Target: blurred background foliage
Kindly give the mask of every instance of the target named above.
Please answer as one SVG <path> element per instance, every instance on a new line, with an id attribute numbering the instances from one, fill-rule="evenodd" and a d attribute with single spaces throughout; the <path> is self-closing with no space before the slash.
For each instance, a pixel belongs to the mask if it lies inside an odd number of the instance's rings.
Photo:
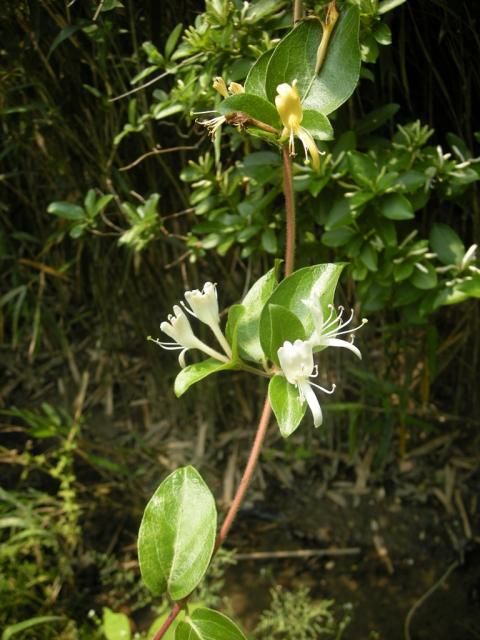
<path id="1" fill-rule="evenodd" d="M 1 138 L 0 161 L 0 336 L 2 421 L 0 518 L 1 538 L 0 626 L 59 611 L 60 620 L 38 621 L 22 637 L 40 638 L 45 625 L 67 639 L 85 627 L 88 638 L 104 623 L 86 615 L 93 603 L 136 612 L 152 603 L 137 583 L 134 537 L 144 502 L 162 474 L 186 462 L 197 462 L 224 504 L 230 500 L 263 391 L 240 375 L 193 392 L 177 404 L 170 387 L 177 364 L 146 342 L 182 291 L 210 280 L 218 282 L 222 307 L 238 300 L 251 282 L 282 256 L 284 230 L 280 159 L 276 149 L 225 126 L 212 143 L 201 124 L 220 101 L 211 86 L 214 75 L 242 83 L 253 61 L 285 33 L 291 23 L 290 4 L 282 0 L 261 0 L 248 4 L 234 0 L 122 1 L 7 0 L 1 4 L 0 89 Z M 320 445 L 348 454 L 346 466 L 358 474 L 367 456 L 378 476 L 424 436 L 462 426 L 465 438 L 473 438 L 478 414 L 477 374 L 480 351 L 478 321 L 479 275 L 471 245 L 479 238 L 478 149 L 480 83 L 478 18 L 468 0 L 409 0 L 404 4 L 382 0 L 347 0 L 361 8 L 363 69 L 359 90 L 335 116 L 335 142 L 324 144 L 321 171 L 315 174 L 298 159 L 294 178 L 299 209 L 298 266 L 325 261 L 348 261 L 341 299 L 370 320 L 360 339 L 365 357 L 362 369 L 335 356 L 323 364 L 343 390 L 329 403 L 327 431 L 316 439 L 307 431 L 284 443 L 273 430 L 267 443 L 267 455 L 252 497 L 263 495 L 269 476 L 286 485 L 309 469 L 322 476 L 315 452 Z M 309 1 L 307 9 L 316 12 L 325 3 Z"/>

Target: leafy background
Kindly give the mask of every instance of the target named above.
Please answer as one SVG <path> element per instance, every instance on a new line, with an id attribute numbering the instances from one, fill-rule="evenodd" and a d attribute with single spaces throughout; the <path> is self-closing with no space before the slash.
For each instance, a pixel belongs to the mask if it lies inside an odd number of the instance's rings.
<path id="1" fill-rule="evenodd" d="M 171 390 L 176 364 L 146 342 L 184 288 L 196 287 L 208 279 L 219 282 L 222 307 L 239 300 L 249 284 L 282 255 L 283 232 L 278 158 L 262 141 L 246 143 L 234 130 L 226 130 L 213 146 L 191 112 L 212 109 L 217 98 L 210 86 L 215 74 L 241 81 L 254 59 L 284 33 L 289 23 L 285 2 L 263 2 L 242 17 L 240 4 L 228 15 L 222 2 L 202 2 L 161 3 L 106 0 L 100 8 L 96 2 L 8 2 L 0 7 L 2 32 L 0 113 L 2 118 L 0 229 L 1 290 L 0 294 L 1 402 L 11 413 L 3 415 L 1 457 L 2 556 L 2 627 L 41 615 L 58 614 L 65 639 L 84 627 L 89 638 L 95 624 L 86 616 L 92 604 L 135 613 L 152 603 L 138 584 L 134 540 L 144 505 L 161 477 L 181 464 L 198 463 L 218 499 L 228 502 L 250 431 L 259 407 L 261 390 L 236 372 L 176 401 Z M 378 281 L 378 265 L 391 261 L 375 240 L 366 244 L 362 257 L 356 256 L 327 229 L 333 205 L 347 190 L 369 191 L 363 177 L 405 154 L 422 173 L 424 182 L 401 194 L 411 202 L 424 191 L 425 179 L 435 170 L 426 202 L 421 202 L 414 220 L 394 221 L 400 239 L 417 229 L 417 241 L 429 242 L 434 224 L 449 224 L 467 249 L 479 236 L 478 165 L 438 167 L 436 145 L 453 154 L 451 162 L 478 155 L 480 71 L 472 62 L 479 51 L 478 21 L 469 1 L 410 0 L 376 22 L 374 4 L 365 0 L 362 44 L 366 73 L 359 90 L 335 117 L 336 140 L 321 175 L 315 178 L 299 163 L 297 173 L 301 261 L 350 260 L 353 266 L 342 281 L 341 302 L 369 307 L 369 326 L 360 340 L 366 357 L 361 370 L 334 359 L 325 362 L 325 370 L 335 370 L 344 395 L 330 401 L 324 445 L 347 455 L 349 474 L 372 449 L 374 474 L 381 479 L 404 451 L 428 437 L 453 431 L 461 421 L 464 441 L 474 444 L 479 398 L 476 392 L 479 351 L 478 308 L 474 300 L 417 313 L 417 300 L 394 307 L 398 284 L 392 274 L 381 272 L 386 295 L 369 300 Z M 299 434 L 288 447 L 273 433 L 263 476 L 288 486 L 293 473 L 305 474 L 316 466 L 311 435 Z M 440 272 L 463 251 L 455 238 L 458 252 L 424 264 L 437 295 L 456 274 Z M 111 101 L 166 71 L 166 75 L 142 91 Z M 379 225 L 377 211 L 365 213 L 365 225 Z M 406 152 L 393 145 L 404 144 L 399 124 L 410 134 Z M 266 485 L 257 479 L 252 496 L 260 499 Z M 185 41 L 177 25 L 194 21 Z M 43 624 L 25 633 L 38 638 Z M 409 268 L 409 245 L 401 258 Z M 428 291 L 412 284 L 407 292 Z M 206 19 L 218 28 L 204 30 Z"/>

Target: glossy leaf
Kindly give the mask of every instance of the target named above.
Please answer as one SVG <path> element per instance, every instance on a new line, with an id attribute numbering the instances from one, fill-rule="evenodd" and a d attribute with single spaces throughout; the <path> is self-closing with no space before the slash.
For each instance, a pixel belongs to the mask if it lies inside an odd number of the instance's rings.
<path id="1" fill-rule="evenodd" d="M 344 265 L 340 264 L 326 263 L 300 269 L 282 281 L 271 295 L 260 316 L 260 333 L 262 337 L 262 344 L 269 344 L 268 334 L 270 330 L 270 315 L 268 311 L 268 306 L 273 304 L 285 307 L 298 317 L 304 328 L 306 337 L 310 336 L 314 329 L 313 320 L 309 310 L 304 301 L 315 296 L 319 302 L 325 317 L 329 314 L 328 305 L 333 303 L 334 294 L 339 277 Z"/>
<path id="2" fill-rule="evenodd" d="M 279 365 L 277 351 L 287 340 L 292 342 L 297 339 L 306 340 L 305 331 L 301 322 L 294 313 L 284 306 L 269 303 L 266 310 L 269 320 L 268 325 L 265 321 L 261 328 L 260 335 L 260 339 L 263 350 L 269 359 Z"/>
<path id="3" fill-rule="evenodd" d="M 233 363 L 224 363 L 212 358 L 209 358 L 201 362 L 190 365 L 181 370 L 175 379 L 174 388 L 175 395 L 179 397 L 185 393 L 192 385 L 202 380 L 211 374 L 226 370 L 233 368 Z"/>
<path id="4" fill-rule="evenodd" d="M 359 12 L 356 7 L 351 6 L 342 12 L 332 36 L 324 63 L 319 73 L 315 78 L 309 92 L 303 102 L 304 108 L 317 110 L 324 114 L 328 114 L 334 111 L 350 97 L 358 83 L 361 63 L 359 41 L 359 27 L 360 23 Z"/>
<path id="5" fill-rule="evenodd" d="M 437 255 L 438 259 L 445 265 L 456 264 L 460 264 L 465 253 L 465 246 L 459 237 L 453 229 L 447 225 L 442 223 L 437 223 L 432 226 L 430 234 L 430 245 L 432 249 Z"/>
<path id="6" fill-rule="evenodd" d="M 222 613 L 206 608 L 198 608 L 189 616 L 183 621 L 178 624 L 175 635 L 175 640 L 246 640 L 245 636 L 235 623 Z"/>
<path id="7" fill-rule="evenodd" d="M 280 129 L 280 122 L 279 115 L 274 105 L 269 102 L 265 99 L 255 95 L 246 93 L 242 93 L 228 97 L 220 103 L 219 110 L 221 114 L 228 114 L 234 112 L 242 112 L 275 128 Z"/>
<path id="8" fill-rule="evenodd" d="M 379 206 L 381 214 L 386 218 L 392 220 L 405 220 L 414 218 L 414 214 L 412 205 L 406 197 L 397 193 L 391 193 L 393 194 L 388 194 L 382 197 Z"/>
<path id="9" fill-rule="evenodd" d="M 292 434 L 297 428 L 306 412 L 306 403 L 301 401 L 297 388 L 288 382 L 284 376 L 277 374 L 270 380 L 268 392 L 270 402 L 282 436 L 286 438 Z"/>
<path id="10" fill-rule="evenodd" d="M 242 304 L 231 305 L 228 314 L 228 318 L 225 333 L 228 341 L 232 349 L 232 365 L 239 361 L 238 329 L 239 323 L 245 312 L 245 308 Z"/>
<path id="11" fill-rule="evenodd" d="M 165 592 L 174 600 L 179 600 L 189 595 L 198 584 L 207 570 L 213 551 L 216 532 L 217 515 L 214 498 L 199 473 L 191 465 L 176 470 L 161 483 L 145 509 L 138 536 L 138 546 L 140 569 L 144 583 L 153 594 L 159 595 Z"/>
<path id="12" fill-rule="evenodd" d="M 322 27 L 319 20 L 313 19 L 304 21 L 283 38 L 274 51 L 267 66 L 266 91 L 269 101 L 274 101 L 278 85 L 285 82 L 291 84 L 295 80 L 302 99 L 304 109 L 318 111 L 324 114 L 328 114 L 335 110 L 349 98 L 357 85 L 360 70 L 359 25 L 359 13 L 356 7 L 348 7 L 341 15 L 331 37 L 326 56 L 319 73 L 315 75 L 315 68 L 318 48 L 322 38 Z"/>
<path id="13" fill-rule="evenodd" d="M 244 87 L 246 93 L 255 95 L 267 100 L 267 95 L 265 87 L 266 81 L 267 66 L 275 49 L 271 49 L 260 56 L 250 70 L 245 81 Z"/>
<path id="14" fill-rule="evenodd" d="M 322 140 L 333 140 L 333 128 L 327 117 L 318 111 L 308 110 L 304 110 L 303 115 L 302 126 L 308 130 L 315 139 Z"/>
<path id="15" fill-rule="evenodd" d="M 85 213 L 83 208 L 77 205 L 64 201 L 57 202 L 52 202 L 48 207 L 47 212 L 62 218 L 70 220 L 81 220 L 85 217 Z"/>
<path id="16" fill-rule="evenodd" d="M 250 289 L 242 302 L 245 311 L 240 320 L 238 326 L 238 339 L 240 356 L 244 359 L 260 363 L 266 359 L 260 342 L 259 331 L 260 317 L 263 307 L 277 285 L 277 269 L 273 268 L 258 280 Z"/>

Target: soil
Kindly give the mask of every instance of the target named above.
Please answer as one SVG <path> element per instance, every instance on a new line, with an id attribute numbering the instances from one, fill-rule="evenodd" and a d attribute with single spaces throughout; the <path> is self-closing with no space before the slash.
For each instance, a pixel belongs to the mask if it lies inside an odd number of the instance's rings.
<path id="1" fill-rule="evenodd" d="M 383 488 L 366 489 L 358 495 L 353 484 L 335 481 L 327 491 L 323 484 L 310 483 L 300 494 L 297 488 L 278 492 L 240 515 L 230 541 L 239 552 L 239 564 L 227 574 L 228 594 L 237 615 L 247 629 L 252 629 L 258 619 L 258 612 L 269 605 L 269 590 L 274 583 L 290 588 L 300 585 L 308 585 L 314 598 L 334 599 L 338 607 L 350 603 L 353 620 L 343 636 L 345 640 L 472 640 L 480 638 L 480 540 L 478 534 L 480 521 L 477 498 L 479 478 L 478 465 L 457 453 L 456 463 L 462 460 L 463 468 L 452 466 L 452 456 L 443 475 L 434 475 L 427 459 L 406 461 L 393 489 L 387 494 Z M 256 553 L 274 554 L 280 551 L 291 551 L 291 558 L 248 557 Z M 296 557 L 295 554 L 324 552 L 326 556 Z M 450 483 L 449 495 L 444 495 L 437 484 Z"/>

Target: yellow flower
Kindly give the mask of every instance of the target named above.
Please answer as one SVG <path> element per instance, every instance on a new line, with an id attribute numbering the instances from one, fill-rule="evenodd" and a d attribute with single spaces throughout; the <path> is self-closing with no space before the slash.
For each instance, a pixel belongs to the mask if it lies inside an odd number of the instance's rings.
<path id="1" fill-rule="evenodd" d="M 319 152 L 312 136 L 308 130 L 301 126 L 303 118 L 303 110 L 300 97 L 296 85 L 296 79 L 292 84 L 284 83 L 277 86 L 277 95 L 275 98 L 275 104 L 284 128 L 280 137 L 289 140 L 289 151 L 291 156 L 295 156 L 294 138 L 298 137 L 303 144 L 306 158 L 310 156 L 312 165 L 316 171 L 319 167 L 320 163 Z"/>

